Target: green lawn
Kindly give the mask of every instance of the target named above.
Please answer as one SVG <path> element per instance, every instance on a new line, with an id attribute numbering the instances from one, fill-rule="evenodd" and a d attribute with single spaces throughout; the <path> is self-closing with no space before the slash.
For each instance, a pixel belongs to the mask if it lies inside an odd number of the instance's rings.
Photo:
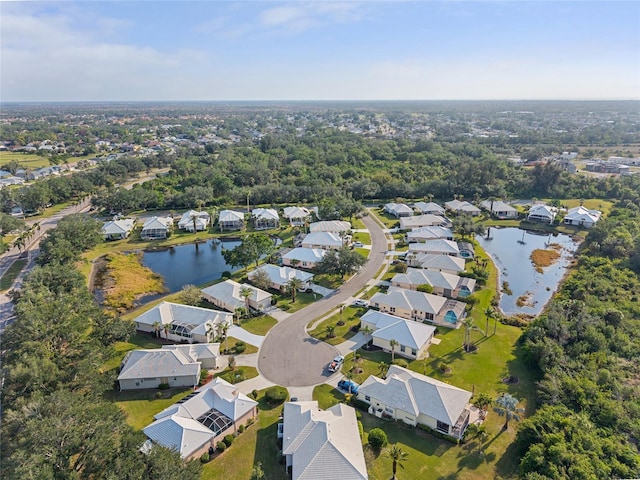
<path id="1" fill-rule="evenodd" d="M 341 278 L 340 275 L 334 274 L 316 274 L 313 280 L 315 284 L 319 285 L 326 288 L 332 289 L 336 289 L 340 287 L 344 283 L 344 279 Z"/>
<path id="2" fill-rule="evenodd" d="M 353 229 L 366 229 L 366 225 L 364 223 L 361 219 L 356 218 L 351 222 L 352 228 Z"/>
<path id="3" fill-rule="evenodd" d="M 279 294 L 275 296 L 278 300 L 276 306 L 281 309 L 289 313 L 293 313 L 309 305 L 315 301 L 320 295 L 315 294 L 311 293 L 301 292 L 296 293 L 296 301 L 292 303 L 290 295 L 286 294 Z"/>
<path id="4" fill-rule="evenodd" d="M 371 237 L 369 233 L 359 232 L 357 232 L 353 234 L 353 239 L 352 239 L 354 242 L 359 241 L 366 245 L 370 245 L 371 243 Z"/>
<path id="5" fill-rule="evenodd" d="M 326 384 L 322 384 L 315 387 L 312 396 L 313 400 L 318 401 L 318 406 L 322 409 L 326 409 L 338 403 L 341 403 L 345 401 L 345 395 L 337 389 L 331 386 Z"/>
<path id="6" fill-rule="evenodd" d="M 349 306 L 344 308 L 342 315 L 342 319 L 346 325 L 338 326 L 337 324 L 340 319 L 340 314 L 339 310 L 333 315 L 319 324 L 314 330 L 310 332 L 310 335 L 320 340 L 323 340 L 332 345 L 337 345 L 352 337 L 356 333 L 350 328 L 359 324 L 361 315 L 365 312 L 365 308 L 360 308 Z M 327 338 L 327 327 L 330 325 L 336 326 L 334 332 L 335 337 Z"/>
<path id="7" fill-rule="evenodd" d="M 153 389 L 147 390 L 116 392 L 110 392 L 104 396 L 110 400 L 115 402 L 124 412 L 126 416 L 128 424 L 136 430 L 140 430 L 153 422 L 153 416 L 176 402 L 188 394 L 193 392 L 193 388 L 187 387 L 164 390 Z M 156 397 L 159 394 L 161 398 Z"/>
<path id="8" fill-rule="evenodd" d="M 256 368 L 248 366 L 240 366 L 233 369 L 227 368 L 225 370 L 215 373 L 213 377 L 220 377 L 228 382 L 232 384 L 239 383 L 246 380 L 257 377 L 258 373 Z"/>
<path id="9" fill-rule="evenodd" d="M 378 208 L 372 209 L 372 210 L 380 221 L 384 224 L 385 228 L 392 228 L 399 223 L 399 219 L 387 213 L 382 209 Z"/>
<path id="10" fill-rule="evenodd" d="M 0 151 L 0 167 L 13 160 L 18 161 L 21 167 L 27 169 L 36 169 L 49 166 L 51 165 L 48 158 L 45 156 L 39 156 L 35 154 L 4 151 Z M 75 160 L 70 159 L 69 162 L 74 162 Z"/>
<path id="11" fill-rule="evenodd" d="M 15 261 L 9 269 L 5 273 L 0 279 L 0 291 L 8 290 L 27 263 L 27 259 L 20 259 Z"/>
<path id="12" fill-rule="evenodd" d="M 277 320 L 269 315 L 262 315 L 262 316 L 249 319 L 241 322 L 241 327 L 245 330 L 256 335 L 260 335 L 264 336 L 271 328 L 277 324 Z"/>
<path id="13" fill-rule="evenodd" d="M 288 478 L 283 465 L 279 464 L 280 450 L 277 440 L 277 425 L 282 408 L 282 404 L 275 407 L 266 403 L 264 397 L 264 391 L 260 391 L 258 398 L 258 418 L 256 422 L 236 438 L 230 448 L 205 465 L 202 476 L 202 480 L 249 480 L 254 465 L 260 462 L 265 473 L 264 480 L 280 480 Z"/>
<path id="14" fill-rule="evenodd" d="M 229 336 L 221 345 L 221 349 L 228 348 L 232 348 L 238 342 L 240 342 L 240 340 L 231 336 Z M 253 354 L 258 352 L 258 348 L 255 346 L 248 343 L 244 342 L 246 347 L 245 351 L 242 353 L 246 355 L 249 354 Z"/>

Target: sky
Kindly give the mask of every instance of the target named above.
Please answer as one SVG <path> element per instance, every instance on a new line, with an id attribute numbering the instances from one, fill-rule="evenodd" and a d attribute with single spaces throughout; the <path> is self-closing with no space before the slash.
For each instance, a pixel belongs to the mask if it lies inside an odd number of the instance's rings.
<path id="1" fill-rule="evenodd" d="M 640 1 L 445 1 L 170 1 L 101 1 L 25 2 L 0 0 L 0 102 L 87 101 L 345 100 L 588 99 L 640 99 Z"/>

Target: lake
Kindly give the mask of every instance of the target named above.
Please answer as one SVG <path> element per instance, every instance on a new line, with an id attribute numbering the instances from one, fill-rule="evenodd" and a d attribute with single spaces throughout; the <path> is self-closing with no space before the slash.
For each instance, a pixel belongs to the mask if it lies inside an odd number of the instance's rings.
<path id="1" fill-rule="evenodd" d="M 521 314 L 538 315 L 552 296 L 562 279 L 571 260 L 579 245 L 572 237 L 562 234 L 541 234 L 516 228 L 498 228 L 492 227 L 490 231 L 490 238 L 477 236 L 477 240 L 493 260 L 499 272 L 499 290 L 502 290 L 503 282 L 507 282 L 511 293 L 501 292 L 499 306 L 503 313 L 507 315 Z M 554 264 L 543 268 L 542 274 L 536 270 L 530 258 L 532 251 L 536 249 L 549 249 L 547 242 L 561 246 L 561 256 Z M 518 297 L 526 296 L 526 305 L 517 306 Z"/>
<path id="2" fill-rule="evenodd" d="M 204 243 L 179 245 L 165 249 L 144 251 L 142 264 L 164 278 L 166 288 L 172 293 L 179 291 L 186 285 L 199 285 L 219 279 L 224 271 L 234 271 L 238 268 L 232 268 L 227 264 L 222 256 L 222 249 L 232 249 L 242 242 L 238 241 L 223 240 L 220 244 L 210 240 Z"/>

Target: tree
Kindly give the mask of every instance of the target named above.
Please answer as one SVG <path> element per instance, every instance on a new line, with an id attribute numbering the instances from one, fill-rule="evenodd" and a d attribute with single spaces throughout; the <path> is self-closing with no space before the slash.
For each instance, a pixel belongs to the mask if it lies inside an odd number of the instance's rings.
<path id="1" fill-rule="evenodd" d="M 474 330 L 484 333 L 481 329 L 474 324 L 474 320 L 471 316 L 467 316 L 463 323 L 465 329 L 464 344 L 463 346 L 466 352 L 471 351 L 472 345 L 470 337 L 471 331 Z"/>
<path id="2" fill-rule="evenodd" d="M 399 344 L 397 340 L 393 339 L 392 338 L 389 342 L 391 351 L 391 356 L 392 356 L 391 361 L 393 364 L 394 360 L 395 352 L 395 347 Z"/>
<path id="3" fill-rule="evenodd" d="M 212 343 L 215 339 L 216 325 L 210 321 L 206 323 L 206 331 L 207 341 L 208 343 Z"/>
<path id="4" fill-rule="evenodd" d="M 251 254 L 247 248 L 242 243 L 230 250 L 228 249 L 222 249 L 222 255 L 226 263 L 232 267 L 240 266 L 244 267 L 246 272 L 248 267 L 252 262 L 253 258 Z"/>
<path id="5" fill-rule="evenodd" d="M 523 409 L 517 407 L 519 400 L 508 393 L 504 393 L 494 401 L 495 405 L 494 409 L 500 416 L 505 415 L 505 423 L 503 427 L 504 431 L 508 429 L 508 423 L 510 419 L 517 421 L 521 420 L 518 413 L 524 413 Z"/>
<path id="6" fill-rule="evenodd" d="M 202 298 L 202 294 L 201 290 L 197 287 L 193 285 L 185 285 L 182 289 L 180 293 L 180 299 L 184 304 L 192 306 L 197 306 L 200 302 Z"/>
<path id="7" fill-rule="evenodd" d="M 385 456 L 392 460 L 392 471 L 393 473 L 392 480 L 396 480 L 397 467 L 404 468 L 403 462 L 405 462 L 409 455 L 408 453 L 403 451 L 397 444 L 394 444 L 386 451 Z"/>
<path id="8" fill-rule="evenodd" d="M 244 299 L 245 303 L 245 308 L 248 314 L 250 311 L 250 306 L 249 302 L 251 297 L 253 294 L 253 289 L 247 286 L 242 286 L 240 290 L 240 296 Z"/>
<path id="9" fill-rule="evenodd" d="M 216 324 L 216 331 L 218 336 L 224 343 L 223 350 L 227 350 L 226 346 L 227 336 L 229 328 L 230 328 L 228 323 L 224 322 L 219 322 L 221 323 Z"/>
<path id="10" fill-rule="evenodd" d="M 304 282 L 300 279 L 296 277 L 293 277 L 287 282 L 286 287 L 287 291 L 290 292 L 292 298 L 292 302 L 295 302 L 296 298 L 296 294 L 298 290 L 302 289 L 304 285 Z"/>
<path id="11" fill-rule="evenodd" d="M 496 313 L 495 309 L 491 307 L 487 307 L 484 312 L 486 319 L 486 327 L 484 332 L 485 336 L 485 338 L 488 334 L 488 329 L 489 319 L 491 318 L 495 318 L 496 314 Z M 495 335 L 495 330 L 494 333 Z"/>
<path id="12" fill-rule="evenodd" d="M 168 334 L 171 328 L 171 324 L 167 323 L 163 325 L 163 327 L 165 335 L 165 339 L 168 339 Z"/>
<path id="13" fill-rule="evenodd" d="M 251 277 L 251 282 L 256 286 L 261 289 L 266 291 L 270 288 L 271 284 L 270 278 L 268 273 L 264 268 L 259 268 L 254 270 Z"/>
<path id="14" fill-rule="evenodd" d="M 153 326 L 156 338 L 158 338 L 160 335 L 160 331 L 162 327 L 162 323 L 159 321 L 155 321 L 153 324 Z"/>
<path id="15" fill-rule="evenodd" d="M 372 334 L 374 330 L 367 324 L 362 328 L 359 330 L 364 334 L 367 345 L 369 341 L 369 338 Z"/>
<path id="16" fill-rule="evenodd" d="M 328 338 L 334 338 L 335 336 L 335 328 L 337 328 L 333 325 L 329 325 L 326 327 L 327 337 Z"/>
<path id="17" fill-rule="evenodd" d="M 378 452 L 388 444 L 387 434 L 380 428 L 373 428 L 369 433 L 368 438 L 368 442 L 371 447 L 374 451 Z"/>
<path id="18" fill-rule="evenodd" d="M 263 480 L 265 477 L 265 473 L 262 467 L 262 463 L 261 462 L 257 462 L 253 467 L 251 475 L 251 480 Z"/>
<path id="19" fill-rule="evenodd" d="M 378 366 L 381 376 L 384 377 L 386 374 L 388 370 L 389 366 L 386 362 L 382 361 L 381 361 Z"/>
<path id="20" fill-rule="evenodd" d="M 344 247 L 336 251 L 332 250 L 326 253 L 321 262 L 319 262 L 317 268 L 322 273 L 339 274 L 343 279 L 345 275 L 353 273 L 366 263 L 366 258 L 357 252 L 346 247 Z"/>
<path id="21" fill-rule="evenodd" d="M 236 360 L 235 356 L 231 355 L 228 358 L 228 366 L 231 371 L 235 370 L 236 364 Z"/>
<path id="22" fill-rule="evenodd" d="M 257 268 L 259 261 L 262 256 L 268 255 L 273 252 L 275 245 L 273 241 L 265 234 L 252 234 L 244 237 L 242 244 L 255 263 Z"/>

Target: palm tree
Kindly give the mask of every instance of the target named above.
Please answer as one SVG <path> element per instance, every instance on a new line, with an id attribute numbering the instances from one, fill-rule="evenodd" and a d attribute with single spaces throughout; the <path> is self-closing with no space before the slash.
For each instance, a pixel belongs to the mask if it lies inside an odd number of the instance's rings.
<path id="1" fill-rule="evenodd" d="M 153 324 L 153 326 L 155 333 L 156 338 L 160 337 L 159 336 L 160 329 L 162 328 L 162 323 L 159 321 L 155 321 Z"/>
<path id="2" fill-rule="evenodd" d="M 217 324 L 215 328 L 216 328 L 217 335 L 224 341 L 223 350 L 226 350 L 226 344 L 228 333 L 229 328 L 229 324 L 225 322 L 222 322 Z"/>
<path id="3" fill-rule="evenodd" d="M 253 293 L 253 289 L 247 286 L 243 286 L 240 290 L 240 296 L 243 297 L 245 302 L 245 306 L 247 313 L 250 312 L 249 300 Z"/>
<path id="4" fill-rule="evenodd" d="M 215 337 L 216 325 L 215 325 L 211 322 L 207 322 L 206 325 L 206 332 L 207 340 L 209 343 L 213 342 L 213 341 Z"/>
<path id="5" fill-rule="evenodd" d="M 170 328 L 170 324 L 168 323 L 166 324 L 164 324 L 163 327 L 165 334 L 165 339 L 168 339 L 168 333 Z"/>
<path id="6" fill-rule="evenodd" d="M 392 460 L 392 471 L 393 473 L 392 480 L 396 480 L 397 467 L 404 468 L 403 462 L 407 461 L 408 452 L 404 452 L 397 444 L 394 444 L 389 447 L 385 454 L 386 457 Z"/>
<path id="7" fill-rule="evenodd" d="M 508 393 L 504 393 L 493 402 L 497 405 L 494 409 L 500 416 L 505 415 L 505 423 L 503 427 L 504 431 L 508 429 L 508 423 L 510 419 L 518 421 L 520 420 L 518 413 L 522 413 L 525 411 L 522 409 L 517 407 L 519 400 Z"/>
<path id="8" fill-rule="evenodd" d="M 381 376 L 385 376 L 387 371 L 388 371 L 389 366 L 386 362 L 382 361 L 379 364 L 379 369 Z"/>
<path id="9" fill-rule="evenodd" d="M 335 328 L 337 328 L 333 325 L 329 325 L 326 327 L 327 337 L 328 338 L 334 338 L 335 336 Z"/>
<path id="10" fill-rule="evenodd" d="M 373 329 L 368 325 L 365 325 L 361 330 L 361 331 L 364 335 L 365 336 L 366 344 L 368 344 L 369 338 L 372 334 L 373 333 Z"/>
<path id="11" fill-rule="evenodd" d="M 393 339 L 392 338 L 389 342 L 391 350 L 391 356 L 392 356 L 391 361 L 393 364 L 394 360 L 395 352 L 395 347 L 399 344 L 397 340 Z"/>
<path id="12" fill-rule="evenodd" d="M 291 294 L 292 299 L 292 303 L 295 303 L 296 297 L 296 292 L 304 287 L 304 282 L 300 279 L 296 277 L 293 277 L 288 281 L 286 285 L 287 289 Z"/>
<path id="13" fill-rule="evenodd" d="M 496 313 L 495 309 L 491 307 L 487 307 L 484 312 L 484 313 L 486 317 L 486 326 L 484 334 L 485 334 L 485 338 L 488 334 L 488 327 L 489 319 L 495 317 Z M 495 335 L 495 330 L 494 333 Z"/>
<path id="14" fill-rule="evenodd" d="M 259 460 L 253 467 L 251 476 L 251 480 L 263 480 L 265 477 L 265 473 L 262 467 L 262 464 Z"/>
<path id="15" fill-rule="evenodd" d="M 471 345 L 470 336 L 472 330 L 476 330 L 482 333 L 484 333 L 480 328 L 475 325 L 472 317 L 468 316 L 464 320 L 463 324 L 465 328 L 465 336 L 464 347 L 465 351 L 469 351 Z"/>
<path id="16" fill-rule="evenodd" d="M 194 211 L 190 213 L 190 217 L 192 221 L 194 234 L 197 234 L 197 220 L 199 216 L 199 212 L 196 212 Z"/>

